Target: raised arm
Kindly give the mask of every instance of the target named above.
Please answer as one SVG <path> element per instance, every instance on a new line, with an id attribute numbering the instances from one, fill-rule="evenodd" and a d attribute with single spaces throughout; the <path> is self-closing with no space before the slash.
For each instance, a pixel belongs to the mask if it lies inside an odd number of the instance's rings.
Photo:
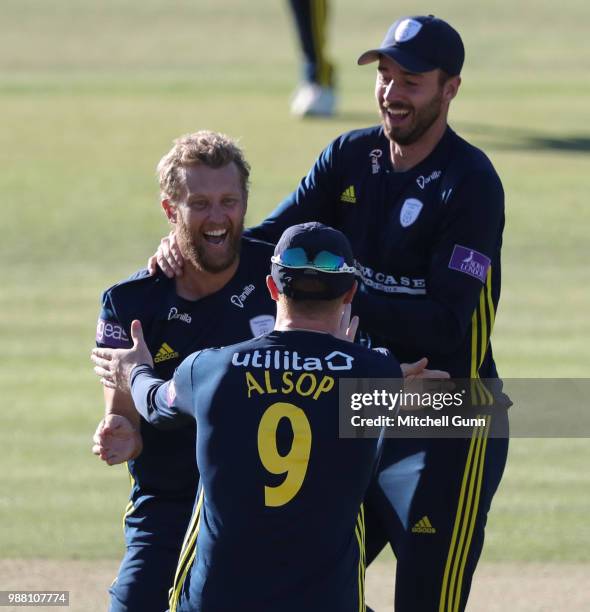
<path id="1" fill-rule="evenodd" d="M 286 197 L 259 225 L 246 229 L 245 235 L 272 243 L 276 243 L 286 228 L 293 225 L 310 221 L 318 221 L 331 226 L 335 226 L 335 215 L 336 211 L 334 206 L 337 196 L 334 180 L 334 166 L 339 150 L 339 140 L 335 140 L 323 150 L 316 160 L 310 171 L 300 182 L 296 190 Z"/>
<path id="2" fill-rule="evenodd" d="M 144 339 L 141 324 L 137 319 L 131 323 L 131 339 L 134 345 L 128 349 L 119 349 L 97 348 L 92 351 L 92 360 L 96 365 L 95 369 L 105 387 L 117 394 L 127 394 L 131 399 L 131 405 L 137 419 L 141 416 L 151 424 L 161 429 L 168 429 L 180 427 L 193 417 L 191 386 L 191 366 L 196 356 L 195 354 L 185 359 L 176 371 L 173 380 L 165 381 L 157 376 L 153 368 L 153 360 Z"/>
<path id="3" fill-rule="evenodd" d="M 99 352 L 115 348 L 131 346 L 128 335 L 118 317 L 109 292 L 103 294 L 102 308 L 97 327 L 96 341 L 99 346 L 95 350 L 99 354 L 91 356 L 95 364 L 94 370 L 103 383 L 103 389 L 105 408 L 104 418 L 100 421 L 94 434 L 92 452 L 109 465 L 118 464 L 135 458 L 141 453 L 143 446 L 140 430 L 140 418 L 134 406 L 128 387 L 124 385 L 118 387 L 112 384 L 106 383 L 104 377 L 109 365 L 107 359 Z"/>

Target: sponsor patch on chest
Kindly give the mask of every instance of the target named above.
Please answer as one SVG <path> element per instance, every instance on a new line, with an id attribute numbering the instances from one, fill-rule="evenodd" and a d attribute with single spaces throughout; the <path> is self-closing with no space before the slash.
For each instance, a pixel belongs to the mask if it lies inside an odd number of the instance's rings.
<path id="1" fill-rule="evenodd" d="M 237 367 L 252 368 L 262 368 L 268 370 L 317 371 L 340 371 L 351 370 L 355 357 L 340 351 L 333 351 L 327 355 L 321 357 L 300 355 L 297 351 L 293 351 L 277 349 L 271 349 L 261 350 L 257 349 L 253 351 L 237 352 L 232 355 L 232 365 Z"/>
<path id="2" fill-rule="evenodd" d="M 374 149 L 369 153 L 369 157 L 371 161 L 371 171 L 373 175 L 379 173 L 381 168 L 379 161 L 383 154 L 383 151 L 380 149 Z"/>
<path id="3" fill-rule="evenodd" d="M 487 272 L 492 261 L 485 255 L 475 250 L 459 245 L 455 245 L 451 257 L 448 267 L 452 269 L 469 275 L 480 280 L 483 283 L 485 283 Z"/>
<path id="4" fill-rule="evenodd" d="M 233 305 L 244 309 L 244 305 L 249 295 L 255 290 L 255 286 L 253 284 L 249 284 L 245 286 L 240 294 L 235 294 L 230 297 L 230 300 Z"/>
<path id="5" fill-rule="evenodd" d="M 188 324 L 192 323 L 192 316 L 188 313 L 183 313 L 179 312 L 177 307 L 171 307 L 171 308 L 168 314 L 168 320 L 178 320 Z"/>
<path id="6" fill-rule="evenodd" d="M 416 182 L 419 187 L 423 190 L 428 184 L 439 179 L 442 174 L 441 170 L 436 170 L 427 176 L 421 175 L 416 178 Z"/>

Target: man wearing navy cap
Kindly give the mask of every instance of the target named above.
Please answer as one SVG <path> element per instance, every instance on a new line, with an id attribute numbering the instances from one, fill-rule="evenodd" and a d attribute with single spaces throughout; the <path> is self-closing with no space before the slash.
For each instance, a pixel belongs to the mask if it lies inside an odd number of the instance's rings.
<path id="1" fill-rule="evenodd" d="M 158 378 L 138 320 L 131 327 L 134 348 L 108 351 L 118 357 L 117 376 L 128 376 L 136 409 L 150 424 L 166 430 L 196 420 L 197 433 L 196 452 L 200 481 L 193 515 L 185 538 L 170 599 L 170 612 L 241 610 L 263 612 L 357 612 L 364 609 L 364 513 L 362 502 L 374 470 L 380 443 L 377 439 L 339 439 L 339 378 L 402 378 L 401 366 L 391 357 L 352 343 L 357 321 L 350 322 L 350 305 L 357 287 L 352 249 L 343 233 L 315 222 L 288 228 L 275 248 L 267 286 L 278 307 L 274 331 L 242 343 L 218 349 L 204 349 L 183 360 L 168 383 Z"/>
<path id="2" fill-rule="evenodd" d="M 473 575 L 482 549 L 487 515 L 506 462 L 508 439 L 489 438 L 489 424 L 507 419 L 505 412 L 490 414 L 489 403 L 511 404 L 505 396 L 493 398 L 479 379 L 498 377 L 490 341 L 500 295 L 500 254 L 504 221 L 504 195 L 501 182 L 487 155 L 457 135 L 447 124 L 450 103 L 458 93 L 465 53 L 459 33 L 445 21 L 431 15 L 399 18 L 390 28 L 380 46 L 361 54 L 358 64 L 378 62 L 375 94 L 382 125 L 346 132 L 327 146 L 298 186 L 260 226 L 247 230 L 251 235 L 274 243 L 289 225 L 315 220 L 339 228 L 349 239 L 361 271 L 360 285 L 352 308 L 360 317 L 361 329 L 376 345 L 387 346 L 402 362 L 428 356 L 431 367 L 449 371 L 452 377 L 472 379 L 476 404 L 486 416 L 487 426 L 474 428 L 470 439 L 387 440 L 379 472 L 367 500 L 367 559 L 370 563 L 388 539 L 397 557 L 396 612 L 458 612 L 465 609 Z M 165 259 L 169 245 L 165 240 L 157 261 L 167 275 L 179 269 L 173 258 Z"/>
<path id="3" fill-rule="evenodd" d="M 361 54 L 358 64 L 377 62 L 376 98 L 381 119 L 380 126 L 348 132 L 331 142 L 296 189 L 251 235 L 274 242 L 287 225 L 315 219 L 336 227 L 349 237 L 363 276 L 352 309 L 360 316 L 361 328 L 375 343 L 389 347 L 401 361 L 412 360 L 426 354 L 432 367 L 449 371 L 454 378 L 497 378 L 490 339 L 500 294 L 500 253 L 504 220 L 504 196 L 501 182 L 486 154 L 459 137 L 447 124 L 449 106 L 459 90 L 465 52 L 459 33 L 446 22 L 431 15 L 401 18 L 392 25 L 380 46 Z M 379 473 L 367 501 L 367 561 L 373 560 L 387 537 L 397 557 L 395 608 L 397 612 L 457 612 L 465 609 L 474 571 L 482 549 L 487 515 L 503 471 L 507 454 L 507 439 L 488 438 L 490 420 L 507 418 L 484 409 L 493 399 L 484 387 L 477 386 L 474 403 L 481 405 L 488 426 L 475 428 L 470 439 L 387 440 Z"/>

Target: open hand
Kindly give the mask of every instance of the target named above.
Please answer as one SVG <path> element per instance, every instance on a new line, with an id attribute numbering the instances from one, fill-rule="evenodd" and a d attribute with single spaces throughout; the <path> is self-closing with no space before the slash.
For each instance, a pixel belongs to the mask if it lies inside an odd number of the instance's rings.
<path id="1" fill-rule="evenodd" d="M 94 371 L 100 378 L 100 382 L 106 387 L 125 392 L 129 392 L 129 379 L 132 369 L 137 365 L 146 364 L 153 368 L 153 362 L 151 354 L 145 342 L 140 321 L 134 320 L 131 326 L 131 337 L 133 341 L 133 348 L 127 349 L 93 348 L 91 355 L 91 359 L 95 365 Z"/>
<path id="2" fill-rule="evenodd" d="M 155 275 L 158 266 L 167 277 L 172 278 L 176 276 L 182 276 L 183 272 L 184 260 L 177 242 L 175 233 L 171 231 L 168 236 L 162 238 L 157 250 L 155 254 L 148 259 L 147 266 L 150 275 Z"/>

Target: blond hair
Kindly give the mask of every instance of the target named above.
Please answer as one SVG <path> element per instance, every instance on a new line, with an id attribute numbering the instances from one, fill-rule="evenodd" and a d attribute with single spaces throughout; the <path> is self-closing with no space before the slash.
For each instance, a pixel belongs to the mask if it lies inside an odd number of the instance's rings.
<path id="1" fill-rule="evenodd" d="M 183 168 L 195 166 L 202 164 L 212 168 L 219 168 L 234 162 L 238 168 L 244 193 L 248 194 L 250 166 L 246 160 L 242 151 L 231 138 L 221 133 L 206 130 L 202 130 L 191 134 L 184 135 L 174 141 L 174 147 L 158 162 L 157 171 L 162 199 L 167 198 L 174 202 L 178 202 L 185 188 Z"/>

